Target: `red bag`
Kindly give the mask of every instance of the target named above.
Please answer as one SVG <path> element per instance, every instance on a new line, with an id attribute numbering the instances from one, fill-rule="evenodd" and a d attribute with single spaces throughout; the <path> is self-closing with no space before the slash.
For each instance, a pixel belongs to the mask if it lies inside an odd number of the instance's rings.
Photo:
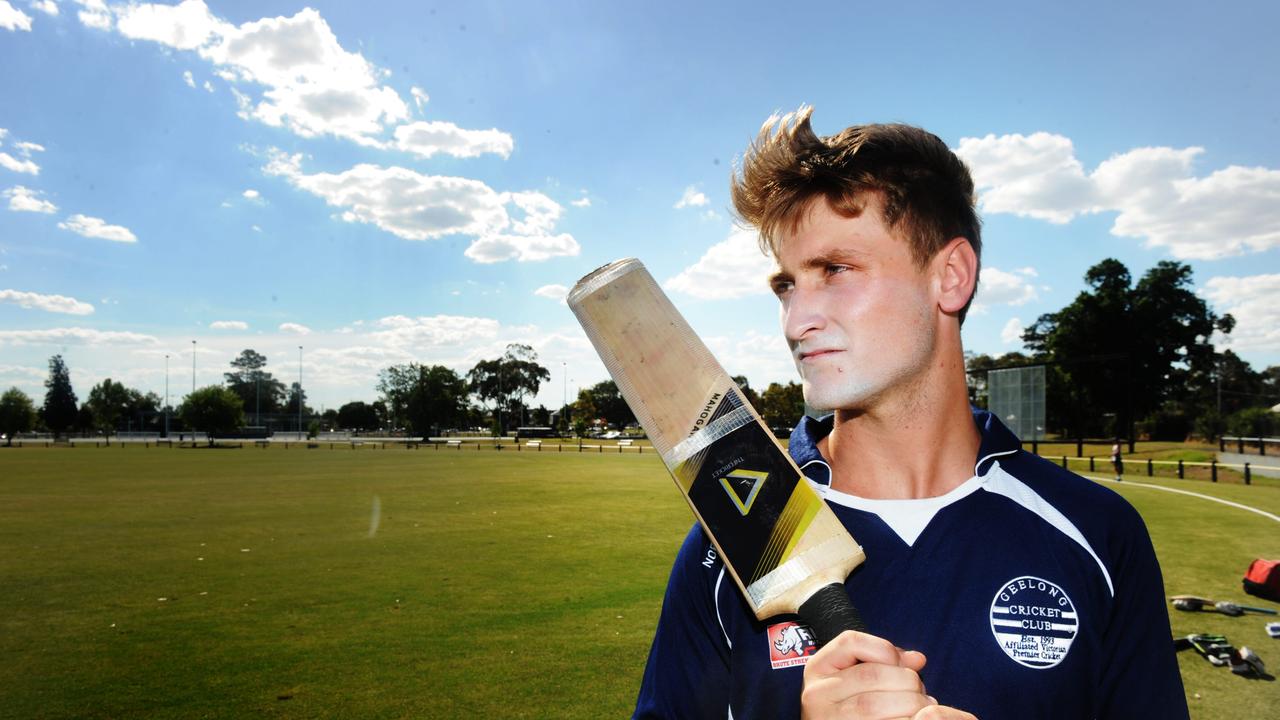
<path id="1" fill-rule="evenodd" d="M 1242 581 L 1244 591 L 1254 596 L 1274 601 L 1280 602 L 1280 561 L 1274 560 L 1254 559 L 1251 564 Z"/>

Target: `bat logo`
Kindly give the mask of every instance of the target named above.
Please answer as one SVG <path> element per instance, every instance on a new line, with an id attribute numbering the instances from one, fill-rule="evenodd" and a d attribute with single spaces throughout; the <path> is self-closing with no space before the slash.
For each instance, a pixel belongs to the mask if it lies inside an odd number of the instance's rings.
<path id="1" fill-rule="evenodd" d="M 769 651 L 771 668 L 778 669 L 806 664 L 809 657 L 816 652 L 817 646 L 811 630 L 807 627 L 793 622 L 784 622 L 769 626 L 767 634 L 770 644 Z"/>
<path id="2" fill-rule="evenodd" d="M 720 479 L 720 483 L 724 488 L 730 499 L 741 514 L 745 516 L 749 513 L 756 499 L 761 488 L 768 476 L 768 472 L 738 468 Z"/>

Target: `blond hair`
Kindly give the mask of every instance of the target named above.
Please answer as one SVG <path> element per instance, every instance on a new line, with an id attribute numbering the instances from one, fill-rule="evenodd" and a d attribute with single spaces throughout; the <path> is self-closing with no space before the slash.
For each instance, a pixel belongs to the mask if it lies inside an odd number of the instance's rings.
<path id="1" fill-rule="evenodd" d="M 922 267 L 955 237 L 966 237 L 977 256 L 981 258 L 981 223 L 975 208 L 974 185 L 968 169 L 940 138 L 919 128 L 901 124 L 854 125 L 835 135 L 820 138 L 811 128 L 812 106 L 803 106 L 795 112 L 767 119 L 730 181 L 734 209 L 741 220 L 759 229 L 761 250 L 778 258 L 782 237 L 797 230 L 814 200 L 823 197 L 835 213 L 848 217 L 859 217 L 870 194 L 881 197 L 885 224 L 907 242 L 916 264 Z M 962 323 L 969 303 L 958 313 Z"/>

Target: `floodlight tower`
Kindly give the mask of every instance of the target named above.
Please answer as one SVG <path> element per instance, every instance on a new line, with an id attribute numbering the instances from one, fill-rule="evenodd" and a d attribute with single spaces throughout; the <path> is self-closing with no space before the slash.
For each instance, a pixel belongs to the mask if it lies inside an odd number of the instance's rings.
<path id="1" fill-rule="evenodd" d="M 298 395 L 298 426 L 301 441 L 303 409 L 302 378 L 302 354 L 303 346 L 299 344 L 299 368 Z"/>
<path id="2" fill-rule="evenodd" d="M 164 401 L 165 405 L 164 412 L 164 435 L 167 439 L 169 435 L 169 354 L 165 353 L 165 397 Z"/>
<path id="3" fill-rule="evenodd" d="M 192 393 L 196 392 L 196 357 L 197 341 L 193 339 L 191 342 L 192 344 L 192 362 L 193 366 L 192 381 Z"/>

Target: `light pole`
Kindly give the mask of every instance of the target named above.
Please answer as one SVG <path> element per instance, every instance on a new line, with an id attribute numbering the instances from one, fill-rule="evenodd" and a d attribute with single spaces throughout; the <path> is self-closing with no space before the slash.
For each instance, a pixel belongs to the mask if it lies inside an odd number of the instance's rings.
<path id="1" fill-rule="evenodd" d="M 192 355 L 193 371 L 192 378 L 192 393 L 196 392 L 196 353 L 197 341 L 192 339 L 192 348 L 193 346 Z"/>
<path id="2" fill-rule="evenodd" d="M 164 401 L 165 405 L 164 426 L 164 436 L 168 439 L 169 431 L 169 354 L 165 353 L 165 397 Z"/>
<path id="3" fill-rule="evenodd" d="M 302 354 L 303 346 L 299 344 L 299 366 L 298 397 L 298 426 L 301 441 L 303 411 L 302 376 Z"/>
<path id="4" fill-rule="evenodd" d="M 561 423 L 567 430 L 568 424 L 566 415 L 567 413 L 567 362 L 562 360 L 562 405 L 560 413 L 561 415 Z"/>

